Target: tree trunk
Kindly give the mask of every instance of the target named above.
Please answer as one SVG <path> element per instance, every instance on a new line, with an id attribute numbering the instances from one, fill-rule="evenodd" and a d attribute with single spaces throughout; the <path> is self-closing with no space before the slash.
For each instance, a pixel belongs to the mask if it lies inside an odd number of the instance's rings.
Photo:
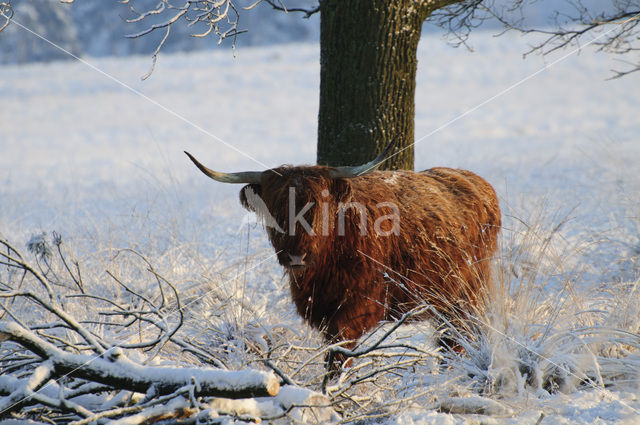
<path id="1" fill-rule="evenodd" d="M 402 153 L 394 156 L 381 166 L 385 169 L 414 169 L 414 135 L 415 91 L 417 64 L 416 54 L 422 25 L 428 14 L 428 8 L 415 0 L 324 0 L 320 2 L 321 24 L 321 71 L 317 163 L 325 165 L 356 165 L 370 161 L 394 138 L 398 139 L 398 150 L 406 148 Z"/>

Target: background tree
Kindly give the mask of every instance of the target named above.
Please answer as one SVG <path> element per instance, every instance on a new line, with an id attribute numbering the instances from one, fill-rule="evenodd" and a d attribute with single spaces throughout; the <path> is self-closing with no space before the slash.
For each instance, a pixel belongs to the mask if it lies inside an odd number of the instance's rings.
<path id="1" fill-rule="evenodd" d="M 355 0 L 349 2 L 347 8 L 342 0 L 325 0 L 320 3 L 321 22 L 320 43 L 320 92 L 317 160 L 318 164 L 337 165 L 349 165 L 367 162 L 393 138 L 398 140 L 399 152 L 382 166 L 388 169 L 413 169 L 414 157 L 413 145 L 414 141 L 415 92 L 417 65 L 417 50 L 423 22 L 432 11 L 452 1 L 421 1 Z"/>
<path id="2" fill-rule="evenodd" d="M 144 30 L 131 34 L 132 39 L 158 32 L 160 36 L 153 58 L 154 66 L 158 53 L 169 37 L 175 24 L 186 23 L 193 31 L 192 35 L 197 38 L 216 36 L 220 43 L 227 39 L 235 40 L 244 31 L 239 23 L 244 10 L 251 9 L 264 2 L 281 11 L 300 12 L 306 17 L 319 13 L 321 22 L 320 41 L 320 96 L 318 122 L 317 163 L 331 165 L 351 165 L 366 162 L 382 150 L 389 140 L 397 137 L 399 149 L 382 167 L 389 169 L 413 169 L 415 90 L 417 66 L 417 50 L 423 23 L 429 21 L 440 25 L 455 43 L 465 43 L 470 31 L 489 19 L 501 23 L 505 29 L 547 35 L 530 50 L 547 54 L 564 47 L 597 39 L 595 43 L 601 50 L 624 55 L 631 60 L 623 70 L 615 71 L 615 78 L 640 69 L 637 53 L 640 48 L 639 20 L 640 0 L 574 0 L 554 1 L 549 23 L 554 29 L 538 29 L 526 20 L 526 9 L 537 2 L 533 0 L 337 0 L 321 0 L 318 5 L 300 0 L 291 9 L 281 0 L 208 0 L 187 0 L 176 4 L 171 0 L 162 0 L 152 3 L 147 0 L 125 0 L 132 12 L 130 24 L 147 24 Z M 6 24 L 12 12 L 10 2 L 0 2 L 4 22 L 0 22 L 0 29 Z"/>
<path id="3" fill-rule="evenodd" d="M 425 19 L 438 23 L 460 42 L 465 42 L 470 30 L 488 19 L 497 19 L 508 29 L 546 33 L 548 38 L 532 49 L 546 53 L 579 41 L 589 33 L 608 30 L 598 43 L 601 49 L 617 53 L 637 52 L 640 2 L 632 0 L 614 0 L 587 5 L 581 0 L 567 0 L 564 9 L 559 6 L 553 17 L 557 30 L 549 31 L 528 28 L 522 11 L 532 0 L 513 0 L 496 3 L 490 0 L 349 0 L 323 0 L 314 8 L 288 8 L 279 0 L 266 0 L 274 9 L 303 12 L 306 17 L 320 12 L 320 93 L 318 122 L 317 163 L 329 165 L 352 165 L 366 162 L 382 150 L 389 140 L 397 137 L 399 146 L 395 154 L 382 166 L 387 169 L 414 169 L 414 128 L 417 49 Z M 188 1 L 183 8 L 162 26 L 150 26 L 148 32 L 164 27 L 168 36 L 170 26 L 183 16 L 192 23 L 200 21 L 207 25 L 206 34 L 215 33 L 222 39 L 238 34 L 238 8 L 230 1 L 209 1 Z M 640 67 L 640 60 L 632 68 L 617 75 L 636 70 Z M 222 18 L 226 18 L 227 28 L 221 29 Z M 168 0 L 161 2 L 162 10 L 168 7 Z M 159 9 L 140 16 L 145 18 Z M 187 15 L 193 11 L 200 11 L 191 17 Z"/>

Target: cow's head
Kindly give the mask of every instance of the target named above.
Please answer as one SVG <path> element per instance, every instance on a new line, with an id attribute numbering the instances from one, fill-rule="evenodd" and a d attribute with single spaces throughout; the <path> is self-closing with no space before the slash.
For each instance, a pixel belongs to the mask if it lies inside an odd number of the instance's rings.
<path id="1" fill-rule="evenodd" d="M 225 183 L 247 184 L 240 190 L 240 201 L 247 210 L 254 212 L 261 218 L 267 230 L 270 240 L 276 251 L 280 264 L 295 273 L 304 271 L 308 266 L 313 267 L 323 252 L 332 252 L 330 245 L 336 232 L 336 217 L 339 206 L 351 201 L 351 186 L 348 179 L 364 175 L 376 169 L 388 156 L 395 144 L 393 140 L 380 155 L 370 162 L 359 166 L 328 167 L 324 166 L 284 166 L 264 171 L 258 171 L 227 173 L 216 172 L 204 166 L 186 151 L 185 153 L 204 174 L 217 181 Z"/>

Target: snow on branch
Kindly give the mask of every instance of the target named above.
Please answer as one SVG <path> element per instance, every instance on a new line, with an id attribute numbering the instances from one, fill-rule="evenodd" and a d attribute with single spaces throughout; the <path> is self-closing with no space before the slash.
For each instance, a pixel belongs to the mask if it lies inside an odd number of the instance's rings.
<path id="1" fill-rule="evenodd" d="M 148 364 L 167 350 L 187 352 L 201 362 L 223 366 L 211 353 L 178 336 L 184 320 L 178 292 L 172 284 L 157 272 L 146 258 L 132 250 L 120 250 L 115 258 L 127 255 L 142 262 L 158 289 L 147 296 L 113 270 L 105 272 L 123 292 L 120 300 L 110 296 L 106 290 L 99 295 L 91 293 L 84 281 L 79 262 L 69 259 L 63 248 L 62 238 L 54 232 L 52 245 L 44 234 L 33 236 L 27 245 L 36 261 L 31 261 L 7 240 L 0 240 L 0 419 L 9 415 L 30 417 L 34 411 L 48 412 L 49 420 L 60 415 L 66 415 L 79 424 L 93 422 L 103 418 L 126 419 L 128 424 L 196 415 L 206 410 L 208 416 L 221 414 L 210 405 L 212 400 L 270 398 L 278 395 L 280 384 L 274 373 L 254 369 L 228 370 L 221 368 Z M 252 422 L 262 416 L 287 413 L 281 402 L 264 414 L 255 410 Z M 137 335 L 127 332 L 137 324 Z M 148 357 L 140 359 L 140 353 L 147 353 Z M 129 394 L 119 398 L 116 394 Z"/>
<path id="2" fill-rule="evenodd" d="M 198 388 L 195 394 L 231 398 L 247 398 L 259 396 L 276 396 L 280 385 L 274 374 L 258 371 L 230 371 L 208 368 L 178 368 L 156 367 L 140 365 L 128 359 L 120 347 L 115 346 L 101 356 L 74 354 L 62 350 L 38 337 L 35 333 L 23 328 L 16 323 L 2 323 L 0 327 L 0 340 L 9 340 L 17 343 L 36 354 L 48 363 L 51 377 L 61 376 L 79 378 L 120 389 L 144 393 L 152 389 L 157 394 L 168 394 L 188 385 L 195 379 Z"/>

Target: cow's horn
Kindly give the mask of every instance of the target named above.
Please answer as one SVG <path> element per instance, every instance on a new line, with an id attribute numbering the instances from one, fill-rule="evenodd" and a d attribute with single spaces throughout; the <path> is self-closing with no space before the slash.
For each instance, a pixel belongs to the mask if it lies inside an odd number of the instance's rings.
<path id="1" fill-rule="evenodd" d="M 254 183 L 259 184 L 261 181 L 262 172 L 251 171 L 249 172 L 223 173 L 214 171 L 204 166 L 189 153 L 185 151 L 185 153 L 198 168 L 207 176 L 217 181 L 225 183 L 243 183 L 241 184 Z"/>
<path id="2" fill-rule="evenodd" d="M 375 159 L 365 164 L 357 166 L 348 166 L 334 167 L 331 171 L 331 177 L 336 178 L 351 178 L 363 175 L 375 170 L 380 165 L 387 159 L 390 152 L 392 151 L 396 144 L 397 139 L 394 138 Z"/>

